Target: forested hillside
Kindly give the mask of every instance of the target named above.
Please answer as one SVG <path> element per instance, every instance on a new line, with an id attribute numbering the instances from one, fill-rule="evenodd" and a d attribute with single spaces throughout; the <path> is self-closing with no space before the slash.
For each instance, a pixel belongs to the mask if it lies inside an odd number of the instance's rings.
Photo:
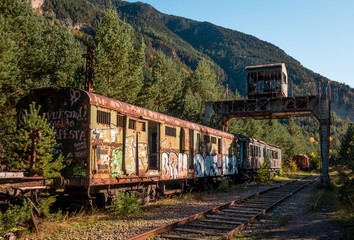
<path id="1" fill-rule="evenodd" d="M 318 80 L 329 80 L 305 68 L 298 62 L 276 46 L 245 34 L 213 25 L 173 16 L 162 14 L 149 5 L 138 3 L 133 4 L 120 1 L 86 0 L 46 0 L 39 12 L 34 12 L 25 0 L 0 1 L 0 80 L 0 158 L 5 155 L 8 138 L 15 125 L 15 103 L 33 88 L 52 86 L 66 86 L 82 88 L 85 86 L 85 56 L 87 46 L 95 46 L 95 92 L 147 108 L 197 122 L 202 122 L 204 114 L 204 102 L 209 101 L 226 99 L 225 88 L 227 83 L 234 92 L 227 98 L 241 98 L 237 91 L 244 95 L 244 67 L 248 65 L 278 62 L 284 62 L 287 66 L 293 94 L 316 94 Z M 291 158 L 293 154 L 318 152 L 318 138 L 316 121 L 306 118 L 293 120 L 275 121 L 271 127 L 267 121 L 238 121 L 230 123 L 230 129 L 236 132 L 261 139 L 280 146 L 285 150 L 285 158 Z M 333 113 L 332 136 L 333 157 L 339 151 L 340 143 L 349 123 L 337 116 L 354 118 L 353 107 L 354 91 L 345 85 L 332 82 L 333 109 L 337 114 Z"/>
<path id="2" fill-rule="evenodd" d="M 232 90 L 238 90 L 243 96 L 245 93 L 245 87 L 244 70 L 245 66 L 279 62 L 283 62 L 286 64 L 289 76 L 290 88 L 290 93 L 294 95 L 299 95 L 316 94 L 318 90 L 319 82 L 333 80 L 312 71 L 301 65 L 301 63 L 285 53 L 283 50 L 272 44 L 261 40 L 253 36 L 232 30 L 223 28 L 207 22 L 199 22 L 179 17 L 163 14 L 157 11 L 149 5 L 138 3 L 134 4 L 118 1 L 116 6 L 122 17 L 158 44 L 164 44 L 176 50 L 179 57 L 189 65 L 193 67 L 193 63 L 201 53 L 207 56 L 215 62 L 224 72 L 226 82 L 231 86 Z M 354 90 L 347 85 L 331 81 L 332 99 L 332 110 L 344 118 L 348 117 L 354 120 Z M 189 50 L 190 46 L 199 52 L 197 54 Z M 181 43 L 181 39 L 185 41 Z"/>

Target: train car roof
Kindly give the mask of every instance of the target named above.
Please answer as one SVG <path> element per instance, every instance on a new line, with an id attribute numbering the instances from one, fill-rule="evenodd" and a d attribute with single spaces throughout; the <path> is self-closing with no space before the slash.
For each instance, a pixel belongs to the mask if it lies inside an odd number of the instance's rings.
<path id="1" fill-rule="evenodd" d="M 166 114 L 160 113 L 140 107 L 114 99 L 110 98 L 94 93 L 79 89 L 72 88 L 66 87 L 50 87 L 46 88 L 43 88 L 31 90 L 31 93 L 42 92 L 60 91 L 61 90 L 68 91 L 72 90 L 79 91 L 84 94 L 89 98 L 90 104 L 96 106 L 113 110 L 123 114 L 127 114 L 132 116 L 138 118 L 160 122 L 167 124 L 175 125 L 180 127 L 189 128 L 198 131 L 203 132 L 207 134 L 218 135 L 229 138 L 233 138 L 235 136 L 233 134 L 229 133 L 185 120 L 170 116 Z"/>
<path id="2" fill-rule="evenodd" d="M 273 63 L 271 64 L 264 64 L 260 65 L 246 66 L 245 69 L 247 70 L 251 70 L 265 68 L 277 67 L 281 67 L 286 69 L 285 64 L 283 63 Z"/>
<path id="3" fill-rule="evenodd" d="M 239 134 L 235 134 L 235 135 L 238 139 L 240 141 L 248 141 L 253 143 L 256 142 L 264 144 L 269 146 L 272 147 L 276 148 L 281 149 L 280 147 L 275 145 L 264 142 L 264 141 L 252 138 Z"/>

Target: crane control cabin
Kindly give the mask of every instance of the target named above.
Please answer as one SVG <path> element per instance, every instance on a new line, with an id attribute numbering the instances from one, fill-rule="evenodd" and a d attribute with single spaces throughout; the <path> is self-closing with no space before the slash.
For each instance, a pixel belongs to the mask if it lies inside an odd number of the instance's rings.
<path id="1" fill-rule="evenodd" d="M 252 66 L 248 66 L 245 68 L 246 72 L 247 82 L 247 91 L 248 99 L 272 98 L 283 97 L 288 97 L 288 77 L 286 68 L 284 63 L 275 63 L 273 64 L 258 65 Z"/>

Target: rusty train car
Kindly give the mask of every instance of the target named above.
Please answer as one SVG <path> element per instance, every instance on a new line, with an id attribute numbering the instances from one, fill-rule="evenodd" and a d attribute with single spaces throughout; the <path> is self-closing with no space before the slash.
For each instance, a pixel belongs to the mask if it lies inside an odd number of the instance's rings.
<path id="1" fill-rule="evenodd" d="M 293 159 L 296 163 L 297 167 L 302 170 L 309 170 L 310 168 L 310 157 L 306 156 L 308 155 L 303 154 L 299 154 L 295 156 L 294 155 Z"/>
<path id="2" fill-rule="evenodd" d="M 267 160 L 269 164 L 269 171 L 276 172 L 282 167 L 282 162 L 281 149 L 275 145 L 267 144 L 266 142 L 244 136 L 240 135 L 237 135 L 238 140 L 238 144 L 240 148 L 239 152 L 240 156 L 240 167 L 244 173 L 248 173 L 255 174 L 261 167 Z"/>
<path id="3" fill-rule="evenodd" d="M 261 65 L 249 66 L 245 67 L 247 79 L 247 95 L 249 99 L 267 98 L 288 97 L 288 77 L 286 67 L 284 63 L 276 63 L 272 64 L 267 64 Z"/>
<path id="4" fill-rule="evenodd" d="M 40 112 L 56 130 L 56 139 L 55 154 L 60 154 L 64 157 L 66 166 L 62 172 L 62 177 L 55 180 L 53 185 L 57 188 L 65 188 L 65 194 L 74 199 L 85 197 L 100 204 L 104 204 L 122 191 L 134 191 L 140 194 L 147 201 L 156 198 L 158 193 L 165 194 L 183 191 L 185 187 L 197 182 L 204 182 L 209 179 L 233 177 L 239 174 L 243 166 L 250 168 L 260 165 L 249 165 L 250 161 L 258 161 L 253 156 L 254 152 L 253 147 L 261 142 L 232 134 L 149 110 L 90 92 L 71 88 L 52 88 L 36 89 L 20 100 L 17 106 L 19 116 L 32 102 L 41 107 Z M 266 144 L 262 142 L 264 154 L 269 154 L 269 149 L 265 148 Z M 274 167 L 281 167 L 278 160 Z M 281 149 L 277 148 L 280 157 Z"/>

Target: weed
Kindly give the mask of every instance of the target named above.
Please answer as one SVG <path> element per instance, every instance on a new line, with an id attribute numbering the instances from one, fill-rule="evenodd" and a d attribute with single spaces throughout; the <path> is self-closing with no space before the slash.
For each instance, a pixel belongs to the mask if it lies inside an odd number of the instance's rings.
<path id="1" fill-rule="evenodd" d="M 11 209 L 7 210 L 4 214 L 0 212 L 0 234 L 3 235 L 6 233 L 11 232 L 23 231 L 25 228 L 19 226 L 26 226 L 27 228 L 30 226 L 28 223 L 31 218 L 32 207 L 31 206 L 25 199 L 22 206 L 16 205 Z"/>
<path id="2" fill-rule="evenodd" d="M 228 180 L 225 180 L 221 181 L 218 185 L 216 190 L 218 191 L 216 192 L 229 192 L 231 189 L 230 182 Z"/>
<path id="3" fill-rule="evenodd" d="M 125 192 L 120 192 L 117 198 L 114 199 L 111 204 L 109 210 L 113 216 L 126 216 L 124 217 L 138 216 L 142 214 L 142 210 L 140 198 L 137 194 L 133 193 Z"/>
<path id="4" fill-rule="evenodd" d="M 274 174 L 270 171 L 269 170 L 269 161 L 265 161 L 261 166 L 257 172 L 256 178 L 256 182 L 261 183 L 266 183 L 270 181 L 274 178 Z"/>

